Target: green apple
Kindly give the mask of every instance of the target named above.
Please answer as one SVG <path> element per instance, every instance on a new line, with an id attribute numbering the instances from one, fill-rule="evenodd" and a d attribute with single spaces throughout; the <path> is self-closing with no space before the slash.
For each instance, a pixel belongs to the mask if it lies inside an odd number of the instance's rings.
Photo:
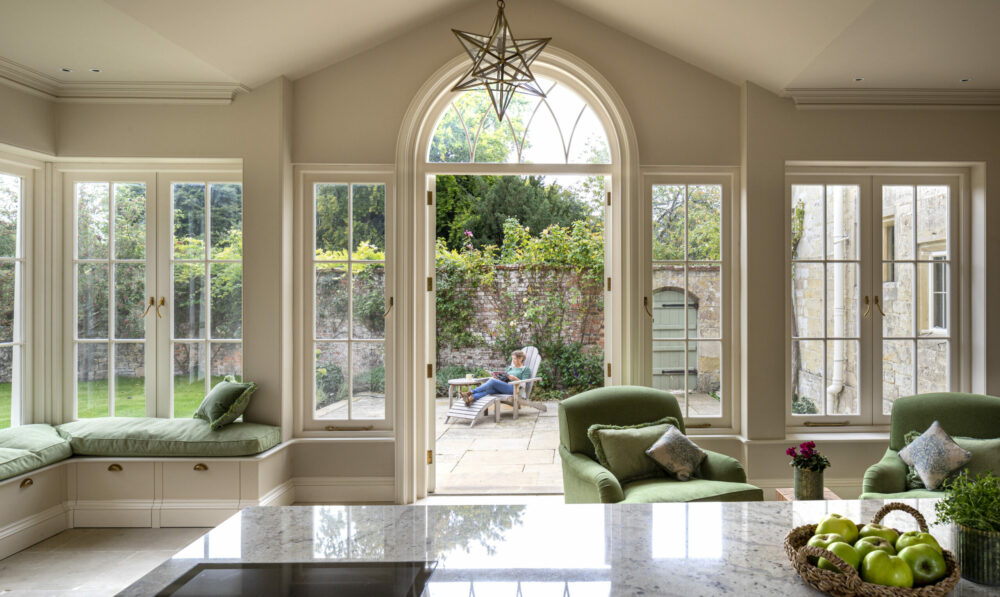
<path id="1" fill-rule="evenodd" d="M 847 542 L 841 535 L 830 533 L 826 534 L 818 534 L 814 535 L 808 540 L 807 544 L 825 549 L 827 549 L 830 544 L 837 542 Z"/>
<path id="2" fill-rule="evenodd" d="M 936 539 L 931 534 L 917 531 L 909 531 L 901 534 L 895 544 L 895 548 L 897 553 L 910 546 L 920 544 L 926 544 L 932 546 L 940 553 L 943 551 Z"/>
<path id="3" fill-rule="evenodd" d="M 816 529 L 817 534 L 835 533 L 841 535 L 847 543 L 852 544 L 859 538 L 859 534 L 858 529 L 854 522 L 839 514 L 828 514 L 828 515 L 821 519 Z"/>
<path id="4" fill-rule="evenodd" d="M 861 577 L 863 581 L 885 586 L 912 587 L 914 581 L 913 574 L 908 564 L 901 557 L 890 555 L 886 551 L 876 550 L 868 554 L 863 560 L 861 566 Z"/>
<path id="5" fill-rule="evenodd" d="M 879 524 L 870 523 L 863 526 L 859 529 L 859 537 L 863 538 L 873 536 L 883 538 L 894 546 L 899 536 L 899 533 L 893 529 Z"/>
<path id="6" fill-rule="evenodd" d="M 830 544 L 826 549 L 839 557 L 857 570 L 863 558 L 854 547 L 847 543 L 838 541 Z M 839 573 L 843 573 L 837 566 L 825 558 L 819 558 L 818 563 L 818 567 L 826 570 L 830 570 Z"/>
<path id="7" fill-rule="evenodd" d="M 919 586 L 934 583 L 946 576 L 947 572 L 946 562 L 940 550 L 929 544 L 916 544 L 904 548 L 898 553 L 898 557 L 905 561 L 912 571 L 915 584 Z"/>
<path id="8" fill-rule="evenodd" d="M 854 546 L 863 559 L 870 552 L 878 550 L 884 551 L 892 555 L 897 555 L 892 543 L 883 538 L 878 536 L 863 537 L 856 542 Z"/>

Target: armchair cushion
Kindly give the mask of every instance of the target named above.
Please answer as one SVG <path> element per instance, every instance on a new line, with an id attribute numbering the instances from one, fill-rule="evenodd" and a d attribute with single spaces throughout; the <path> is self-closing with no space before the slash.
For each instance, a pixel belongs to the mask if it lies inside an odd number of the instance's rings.
<path id="1" fill-rule="evenodd" d="M 748 484 L 704 479 L 693 479 L 684 483 L 670 478 L 658 478 L 637 481 L 624 486 L 624 502 L 629 503 L 689 502 L 706 501 L 762 501 L 764 492 L 759 488 Z"/>
<path id="2" fill-rule="evenodd" d="M 901 450 L 899 455 L 906 464 L 914 466 L 925 486 L 932 491 L 940 486 L 947 476 L 964 466 L 971 458 L 971 453 L 963 449 L 953 440 L 936 420 L 923 434 Z"/>
<path id="3" fill-rule="evenodd" d="M 587 434 L 593 444 L 598 462 L 613 474 L 620 483 L 624 483 L 640 479 L 664 475 L 656 461 L 647 456 L 646 451 L 673 425 L 679 424 L 676 418 L 666 417 L 657 421 L 647 422 L 628 426 L 596 424 L 590 426 Z"/>
<path id="4" fill-rule="evenodd" d="M 956 444 L 970 453 L 972 457 L 966 465 L 950 474 L 945 480 L 946 482 L 965 471 L 971 478 L 985 472 L 1000 473 L 1000 438 L 994 439 L 982 439 L 963 437 L 955 437 L 954 440 Z M 914 466 L 908 464 L 908 472 L 906 482 L 907 489 L 925 489 L 925 486 Z M 905 442 L 907 446 L 921 434 L 917 431 L 912 431 L 905 434 Z"/>
<path id="5" fill-rule="evenodd" d="M 707 454 L 677 429 L 674 425 L 670 425 L 664 434 L 646 451 L 647 455 L 680 481 L 689 481 L 692 476 L 696 476 L 702 462 Z"/>

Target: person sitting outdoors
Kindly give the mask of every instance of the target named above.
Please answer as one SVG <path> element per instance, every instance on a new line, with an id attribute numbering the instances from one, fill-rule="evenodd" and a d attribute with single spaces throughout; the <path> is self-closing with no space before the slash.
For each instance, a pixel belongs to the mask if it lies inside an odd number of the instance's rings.
<path id="1" fill-rule="evenodd" d="M 514 391 L 514 386 L 507 382 L 532 378 L 532 372 L 525 364 L 526 354 L 520 350 L 516 350 L 511 353 L 512 364 L 506 368 L 505 373 L 494 372 L 493 377 L 475 389 L 462 393 L 463 400 L 467 406 L 472 404 L 476 400 L 486 395 L 493 394 L 502 394 L 511 395 Z"/>

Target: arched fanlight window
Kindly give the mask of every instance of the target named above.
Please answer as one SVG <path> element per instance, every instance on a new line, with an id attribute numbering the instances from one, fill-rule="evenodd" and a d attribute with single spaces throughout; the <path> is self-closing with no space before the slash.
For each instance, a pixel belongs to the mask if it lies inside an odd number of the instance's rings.
<path id="1" fill-rule="evenodd" d="M 429 147 L 428 162 L 438 163 L 606 164 L 611 162 L 608 138 L 600 119 L 583 98 L 565 84 L 543 77 L 535 77 L 546 94 L 545 98 L 519 94 L 514 97 L 503 122 L 499 123 L 486 90 L 471 90 L 454 97 L 440 117 Z"/>

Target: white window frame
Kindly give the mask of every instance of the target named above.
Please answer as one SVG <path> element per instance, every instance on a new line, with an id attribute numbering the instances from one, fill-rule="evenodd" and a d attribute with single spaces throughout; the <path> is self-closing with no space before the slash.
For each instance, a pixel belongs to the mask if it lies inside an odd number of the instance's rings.
<path id="1" fill-rule="evenodd" d="M 394 297 L 395 253 L 397 244 L 396 225 L 395 177 L 391 166 L 332 166 L 295 167 L 296 196 L 295 217 L 299 240 L 296 250 L 296 287 L 303 290 L 296 303 L 298 335 L 296 361 L 300 364 L 297 378 L 299 398 L 294 405 L 296 437 L 366 437 L 379 438 L 392 437 L 399 397 L 399 383 L 394 373 L 403 348 L 396 343 L 398 314 L 401 308 Z M 385 419 L 319 419 L 314 416 L 315 373 L 314 369 L 315 315 L 314 311 L 315 279 L 313 272 L 315 261 L 315 185 L 324 183 L 343 184 L 374 184 L 385 185 L 385 296 L 386 318 L 384 343 L 385 389 Z M 347 337 L 344 342 L 351 345 L 354 341 Z"/>
<path id="2" fill-rule="evenodd" d="M 36 413 L 43 411 L 44 405 L 35 403 L 45 392 L 34 389 L 32 353 L 35 349 L 33 339 L 35 308 L 35 296 L 33 292 L 34 269 L 40 267 L 35 262 L 34 246 L 36 241 L 34 212 L 36 188 L 35 181 L 35 168 L 24 164 L 21 160 L 8 159 L 0 153 L 0 173 L 21 178 L 21 192 L 19 201 L 18 244 L 14 259 L 5 258 L 3 262 L 13 262 L 20 267 L 20 281 L 15 287 L 15 304 L 20 310 L 15 312 L 13 341 L 2 346 L 19 347 L 18 354 L 12 362 L 11 412 L 10 426 L 14 427 L 34 422 Z"/>
<path id="3" fill-rule="evenodd" d="M 791 202 L 793 185 L 834 185 L 855 184 L 860 185 L 858 257 L 861 265 L 858 296 L 882 296 L 883 223 L 881 190 L 883 186 L 950 186 L 950 199 L 948 232 L 949 276 L 948 320 L 950 328 L 949 391 L 969 391 L 971 387 L 970 369 L 962 361 L 971 355 L 969 317 L 959 317 L 963 311 L 971 312 L 971 282 L 968 265 L 971 259 L 969 169 L 951 167 L 855 165 L 836 166 L 791 164 L 786 167 L 785 212 L 784 222 L 785 236 L 785 314 L 791 330 Z M 891 416 L 882 413 L 882 322 L 873 304 L 873 316 L 860 319 L 859 380 L 858 387 L 859 415 L 793 415 L 791 411 L 791 336 L 786 332 L 784 385 L 785 391 L 786 430 L 793 433 L 814 432 L 824 428 L 828 431 L 886 430 Z M 914 241 L 913 259 L 895 259 L 896 262 L 923 261 L 917 252 L 919 245 Z M 919 329 L 914 329 L 914 337 L 921 337 Z M 916 240 L 917 226 L 915 221 L 913 235 Z M 919 391 L 914 372 L 914 389 Z M 920 292 L 915 278 L 914 292 Z"/>
<path id="4" fill-rule="evenodd" d="M 722 187 L 721 209 L 720 251 L 722 288 L 720 294 L 722 302 L 720 316 L 720 338 L 693 338 L 690 342 L 721 341 L 722 363 L 720 367 L 722 396 L 719 416 L 685 416 L 685 426 L 694 435 L 701 433 L 735 433 L 741 405 L 740 395 L 739 340 L 739 249 L 738 168 L 703 168 L 671 169 L 648 167 L 642 170 L 643 199 L 642 204 L 642 227 L 634 237 L 634 241 L 640 242 L 645 256 L 643 277 L 645 291 L 641 313 L 643 346 L 642 355 L 643 385 L 652 386 L 652 315 L 646 308 L 652 309 L 653 299 L 652 270 L 652 190 L 654 185 L 718 185 Z M 700 262 L 683 260 L 688 264 L 696 264 Z"/>

